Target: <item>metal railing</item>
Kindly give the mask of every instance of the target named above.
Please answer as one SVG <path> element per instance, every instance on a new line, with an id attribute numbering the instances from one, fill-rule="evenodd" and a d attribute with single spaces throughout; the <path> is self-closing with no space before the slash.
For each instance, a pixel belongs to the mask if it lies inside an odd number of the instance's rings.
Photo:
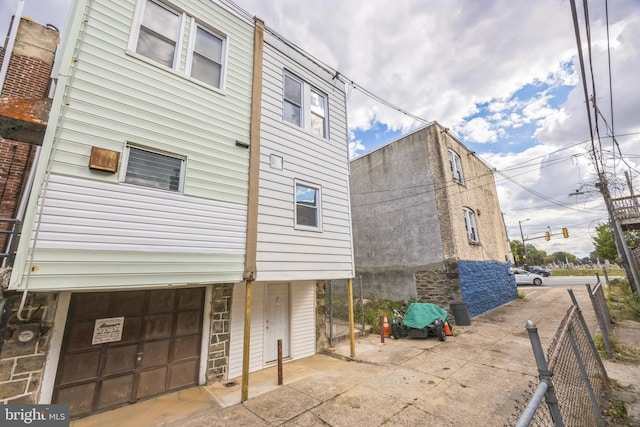
<path id="1" fill-rule="evenodd" d="M 17 219 L 12 219 L 0 218 L 0 243 L 2 248 L 4 248 L 4 252 L 0 252 L 1 267 L 9 267 L 13 266 L 14 259 L 21 229 L 21 221 Z"/>
<path id="2" fill-rule="evenodd" d="M 609 339 L 609 335 L 613 330 L 611 323 L 611 318 L 604 293 L 603 284 L 600 280 L 600 276 L 596 272 L 597 282 L 593 290 L 588 282 L 586 286 L 596 317 L 606 351 L 609 358 L 612 358 L 612 351 Z"/>
<path id="3" fill-rule="evenodd" d="M 538 385 L 530 384 L 530 389 L 524 393 L 525 402 L 516 401 L 516 408 L 520 414 L 517 418 L 517 422 L 509 421 L 508 425 L 520 427 L 529 426 L 607 426 L 600 409 L 605 401 L 605 393 L 608 388 L 608 377 L 572 290 L 568 289 L 573 304 L 569 309 L 559 327 L 545 357 L 536 326 L 532 321 L 528 321 L 526 326 L 532 346 L 539 374 L 540 381 Z"/>
<path id="4" fill-rule="evenodd" d="M 623 222 L 629 221 L 634 222 L 640 222 L 640 195 L 634 195 L 620 198 L 612 199 L 612 202 L 617 218 Z"/>

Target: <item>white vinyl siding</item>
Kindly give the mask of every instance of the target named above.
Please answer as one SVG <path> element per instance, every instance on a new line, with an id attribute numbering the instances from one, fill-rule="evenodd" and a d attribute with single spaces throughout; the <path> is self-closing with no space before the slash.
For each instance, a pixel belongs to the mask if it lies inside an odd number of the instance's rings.
<path id="1" fill-rule="evenodd" d="M 290 285 L 290 301 L 291 313 L 289 329 L 291 341 L 290 361 L 310 356 L 316 353 L 315 330 L 316 325 L 315 308 L 315 284 L 311 282 L 295 282 Z M 228 379 L 239 377 L 242 373 L 242 368 L 246 288 L 244 283 L 239 283 L 234 286 L 232 301 L 232 310 L 230 330 L 231 339 L 230 343 L 229 366 Z M 265 295 L 267 284 L 262 282 L 254 282 L 252 290 L 252 308 L 249 367 L 249 371 L 253 372 L 264 368 L 268 364 L 264 361 L 263 353 L 265 334 L 264 324 L 265 318 Z"/>
<path id="2" fill-rule="evenodd" d="M 34 255 L 34 268 L 30 275 L 30 288 L 55 289 L 153 285 L 202 282 L 238 281 L 242 277 L 245 248 L 246 205 L 203 200 L 171 192 L 163 192 L 139 186 L 105 183 L 55 175 L 50 178 Z"/>
<path id="3" fill-rule="evenodd" d="M 316 303 L 315 296 L 316 289 L 313 283 L 300 283 L 291 286 L 291 301 L 295 302 L 291 307 L 291 359 L 297 359 L 310 356 L 316 353 L 316 324 L 315 307 Z"/>
<path id="4" fill-rule="evenodd" d="M 348 159 L 346 111 L 344 87 L 320 70 L 289 52 L 296 59 L 297 63 L 282 52 L 287 50 L 269 35 L 265 34 L 261 136 L 261 160 L 258 223 L 257 268 L 257 279 L 262 281 L 338 279 L 353 277 L 350 213 L 348 190 Z M 303 128 L 299 129 L 283 121 L 283 74 L 286 70 L 324 93 L 331 94 L 327 97 L 328 131 L 329 139 L 322 141 Z M 321 218 L 322 232 L 295 227 L 295 200 L 294 196 L 296 182 L 309 183 L 321 188 Z M 270 164 L 271 155 L 282 158 L 283 168 L 272 168 Z"/>
<path id="5" fill-rule="evenodd" d="M 230 332 L 228 379 L 239 377 L 242 373 L 242 367 L 244 340 L 244 320 L 246 293 L 246 285 L 243 283 L 237 283 L 233 289 Z M 264 293 L 267 286 L 263 283 L 253 283 L 252 290 L 252 310 L 251 317 L 249 371 L 253 372 L 264 368 L 263 354 L 264 342 Z"/>
<path id="6" fill-rule="evenodd" d="M 183 192 L 187 195 L 230 202 L 246 203 L 248 183 L 248 150 L 236 147 L 235 140 L 248 142 L 252 75 L 253 27 L 213 2 L 171 2 L 176 10 L 183 10 L 191 16 L 197 16 L 199 22 L 209 23 L 227 35 L 231 41 L 226 47 L 226 79 L 223 93 L 207 89 L 186 77 L 188 46 L 184 44 L 178 46 L 175 71 L 159 67 L 124 53 L 132 27 L 136 2 L 132 0 L 119 2 L 95 0 L 92 5 L 89 28 L 80 45 L 82 60 L 78 61 L 60 132 L 53 168 L 55 173 L 116 182 L 119 176 L 90 171 L 87 166 L 92 146 L 123 152 L 126 141 L 186 158 Z M 194 23 L 187 19 L 181 34 L 189 34 Z"/>

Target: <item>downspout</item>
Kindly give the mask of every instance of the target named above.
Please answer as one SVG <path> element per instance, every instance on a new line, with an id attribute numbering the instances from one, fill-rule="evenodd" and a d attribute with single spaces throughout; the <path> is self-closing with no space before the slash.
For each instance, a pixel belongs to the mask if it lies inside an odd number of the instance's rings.
<path id="1" fill-rule="evenodd" d="M 70 95 L 71 86 L 77 70 L 77 57 L 73 57 L 80 51 L 81 46 L 84 42 L 90 14 L 93 4 L 93 0 L 88 0 L 85 4 L 85 11 L 81 22 L 74 22 L 74 28 L 79 25 L 78 38 L 76 44 L 71 53 L 63 52 L 64 58 L 60 60 L 66 62 L 67 55 L 70 55 L 69 62 L 69 68 L 70 72 L 68 76 L 64 76 L 59 73 L 60 67 L 57 67 L 54 61 L 54 70 L 58 69 L 58 74 L 51 77 L 64 80 L 63 88 L 62 101 L 58 111 L 54 112 L 54 108 L 52 108 L 50 119 L 54 116 L 57 122 L 55 127 L 52 131 L 51 120 L 48 120 L 45 136 L 46 141 L 48 132 L 53 132 L 51 150 L 49 154 L 45 156 L 47 164 L 41 189 L 41 194 L 36 197 L 31 193 L 29 197 L 37 207 L 40 199 L 43 203 L 36 214 L 35 225 L 35 229 L 33 233 L 31 252 L 28 256 L 27 267 L 27 275 L 25 281 L 22 297 L 16 316 L 19 321 L 28 321 L 29 319 L 22 316 L 28 294 L 36 247 L 39 235 L 42 216 L 44 208 L 44 201 L 48 190 L 49 179 L 58 145 L 60 134 L 65 117 L 65 112 L 68 105 L 67 101 Z M 71 10 L 76 6 L 84 0 L 78 0 L 72 3 Z M 62 49 L 69 49 L 69 45 L 65 45 Z M 59 87 L 56 81 L 56 91 Z M 70 33 L 73 30 L 64 30 Z M 72 20 L 67 20 L 68 25 Z M 33 167 L 38 167 L 35 163 Z"/>
<path id="2" fill-rule="evenodd" d="M 247 219 L 247 228 L 244 278 L 246 285 L 246 291 L 242 369 L 241 402 L 248 400 L 251 316 L 253 283 L 256 277 L 258 212 L 260 153 L 261 104 L 262 88 L 262 75 L 264 40 L 264 21 L 254 17 L 255 26 L 254 32 L 253 79 L 251 101 L 249 168 Z"/>
<path id="3" fill-rule="evenodd" d="M 19 25 L 21 20 L 24 4 L 24 0 L 20 0 L 17 7 L 13 20 L 6 49 L 5 50 L 4 58 L 0 70 L 0 94 L 1 94 L 5 83 L 9 65 L 12 54 Z"/>

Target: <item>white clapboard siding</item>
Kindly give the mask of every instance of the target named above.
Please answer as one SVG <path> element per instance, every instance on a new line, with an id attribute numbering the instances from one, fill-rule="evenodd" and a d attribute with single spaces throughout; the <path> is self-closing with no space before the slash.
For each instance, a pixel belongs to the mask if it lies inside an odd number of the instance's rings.
<path id="1" fill-rule="evenodd" d="M 310 356 L 316 353 L 315 330 L 316 325 L 315 308 L 315 282 L 295 282 L 290 284 L 290 314 L 289 319 L 290 341 L 290 361 Z M 264 368 L 266 365 L 263 359 L 263 352 L 265 336 L 265 303 L 267 284 L 263 282 L 253 283 L 252 301 L 249 372 L 253 372 Z M 244 282 L 234 285 L 230 332 L 229 379 L 241 376 L 244 340 L 244 321 L 246 290 Z"/>
<path id="2" fill-rule="evenodd" d="M 265 36 L 261 133 L 260 184 L 258 216 L 257 279 L 274 281 L 281 280 L 296 281 L 346 278 L 353 277 L 350 214 L 348 192 L 348 155 L 344 85 L 316 65 L 291 50 L 268 33 Z M 282 115 L 283 95 L 283 74 L 286 69 L 293 73 L 310 85 L 326 94 L 328 98 L 329 120 L 329 139 L 317 138 L 306 131 L 283 121 Z M 295 199 L 294 190 L 296 180 L 307 182 L 321 187 L 322 228 L 317 231 L 296 229 L 294 222 Z M 283 171 L 270 168 L 271 154 L 283 157 Z"/>
<path id="3" fill-rule="evenodd" d="M 223 90 L 213 90 L 191 80 L 185 73 L 188 44 L 186 38 L 179 53 L 180 61 L 177 71 L 171 71 L 127 53 L 129 38 L 134 20 L 135 0 L 112 1 L 108 0 L 93 0 L 90 4 L 86 32 L 78 46 L 78 57 L 65 104 L 53 165 L 53 172 L 115 182 L 118 176 L 94 172 L 87 168 L 91 147 L 96 146 L 122 152 L 127 141 L 187 157 L 184 194 L 234 203 L 246 203 L 247 191 L 248 150 L 235 146 L 235 140 L 248 142 L 252 76 L 253 25 L 214 2 L 196 1 L 171 1 L 172 5 L 227 36 L 226 76 Z M 190 24 L 189 18 L 183 33 L 188 36 Z"/>
<path id="4" fill-rule="evenodd" d="M 97 287 L 146 286 L 186 283 L 234 282 L 242 278 L 246 238 L 246 205 L 190 197 L 177 193 L 124 184 L 116 184 L 51 174 L 39 222 L 31 240 L 33 258 L 31 271 L 25 270 L 31 289 L 89 289 Z"/>
<path id="5" fill-rule="evenodd" d="M 291 359 L 297 359 L 307 357 L 316 353 L 316 332 L 315 285 L 311 282 L 303 282 L 299 284 L 296 283 L 291 286 L 291 300 L 295 302 L 291 307 Z"/>
<path id="6" fill-rule="evenodd" d="M 229 379 L 241 376 L 242 372 L 243 349 L 244 343 L 244 322 L 246 291 L 246 286 L 243 282 L 234 286 L 232 301 L 229 356 L 229 370 L 228 377 Z M 265 329 L 264 326 L 264 293 L 266 289 L 266 284 L 255 282 L 252 287 L 252 303 L 250 341 L 250 348 L 249 371 L 253 372 L 264 368 L 263 353 Z"/>

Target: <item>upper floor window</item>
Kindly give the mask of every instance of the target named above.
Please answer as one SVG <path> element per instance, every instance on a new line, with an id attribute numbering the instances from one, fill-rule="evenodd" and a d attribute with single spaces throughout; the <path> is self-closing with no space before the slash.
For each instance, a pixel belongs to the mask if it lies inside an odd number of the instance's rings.
<path id="1" fill-rule="evenodd" d="M 182 187 L 183 175 L 184 159 L 176 155 L 166 154 L 139 147 L 129 146 L 126 170 L 124 181 L 128 183 L 165 190 L 176 191 L 181 191 Z"/>
<path id="2" fill-rule="evenodd" d="M 454 180 L 456 180 L 461 183 L 463 183 L 464 179 L 461 162 L 460 156 L 453 150 L 449 149 L 448 152 L 449 156 L 449 160 L 451 172 Z"/>
<path id="3" fill-rule="evenodd" d="M 464 208 L 463 211 L 465 224 L 468 240 L 474 242 L 479 242 L 479 239 L 477 229 L 476 218 L 475 214 L 472 210 L 468 208 Z"/>
<path id="4" fill-rule="evenodd" d="M 195 36 L 191 38 L 194 41 L 193 46 L 190 50 L 191 54 L 190 59 L 190 75 L 194 78 L 216 88 L 221 88 L 222 81 L 224 48 L 225 48 L 225 38 L 220 35 L 206 29 L 199 25 L 195 25 Z"/>
<path id="5" fill-rule="evenodd" d="M 179 33 L 181 25 L 181 14 L 159 3 L 150 0 L 146 0 L 144 4 L 135 51 L 140 54 L 170 68 L 174 68 L 177 55 L 176 52 L 179 39 Z"/>
<path id="6" fill-rule="evenodd" d="M 227 36 L 206 27 L 190 16 L 190 24 L 191 32 L 187 35 L 184 31 L 187 15 L 171 8 L 156 0 L 141 0 L 129 47 L 138 54 L 174 70 L 180 69 L 181 46 L 188 45 L 184 70 L 184 74 L 209 86 L 220 89 L 223 87 L 226 57 Z"/>
<path id="7" fill-rule="evenodd" d="M 323 138 L 327 138 L 328 132 L 328 113 L 327 96 L 311 86 L 307 83 L 289 73 L 284 72 L 284 81 L 283 119 L 288 122 L 307 130 L 316 136 Z"/>
<path id="8" fill-rule="evenodd" d="M 296 182 L 295 187 L 295 203 L 296 207 L 295 212 L 295 224 L 304 228 L 308 228 L 321 229 L 321 210 L 320 187 L 308 184 Z"/>

